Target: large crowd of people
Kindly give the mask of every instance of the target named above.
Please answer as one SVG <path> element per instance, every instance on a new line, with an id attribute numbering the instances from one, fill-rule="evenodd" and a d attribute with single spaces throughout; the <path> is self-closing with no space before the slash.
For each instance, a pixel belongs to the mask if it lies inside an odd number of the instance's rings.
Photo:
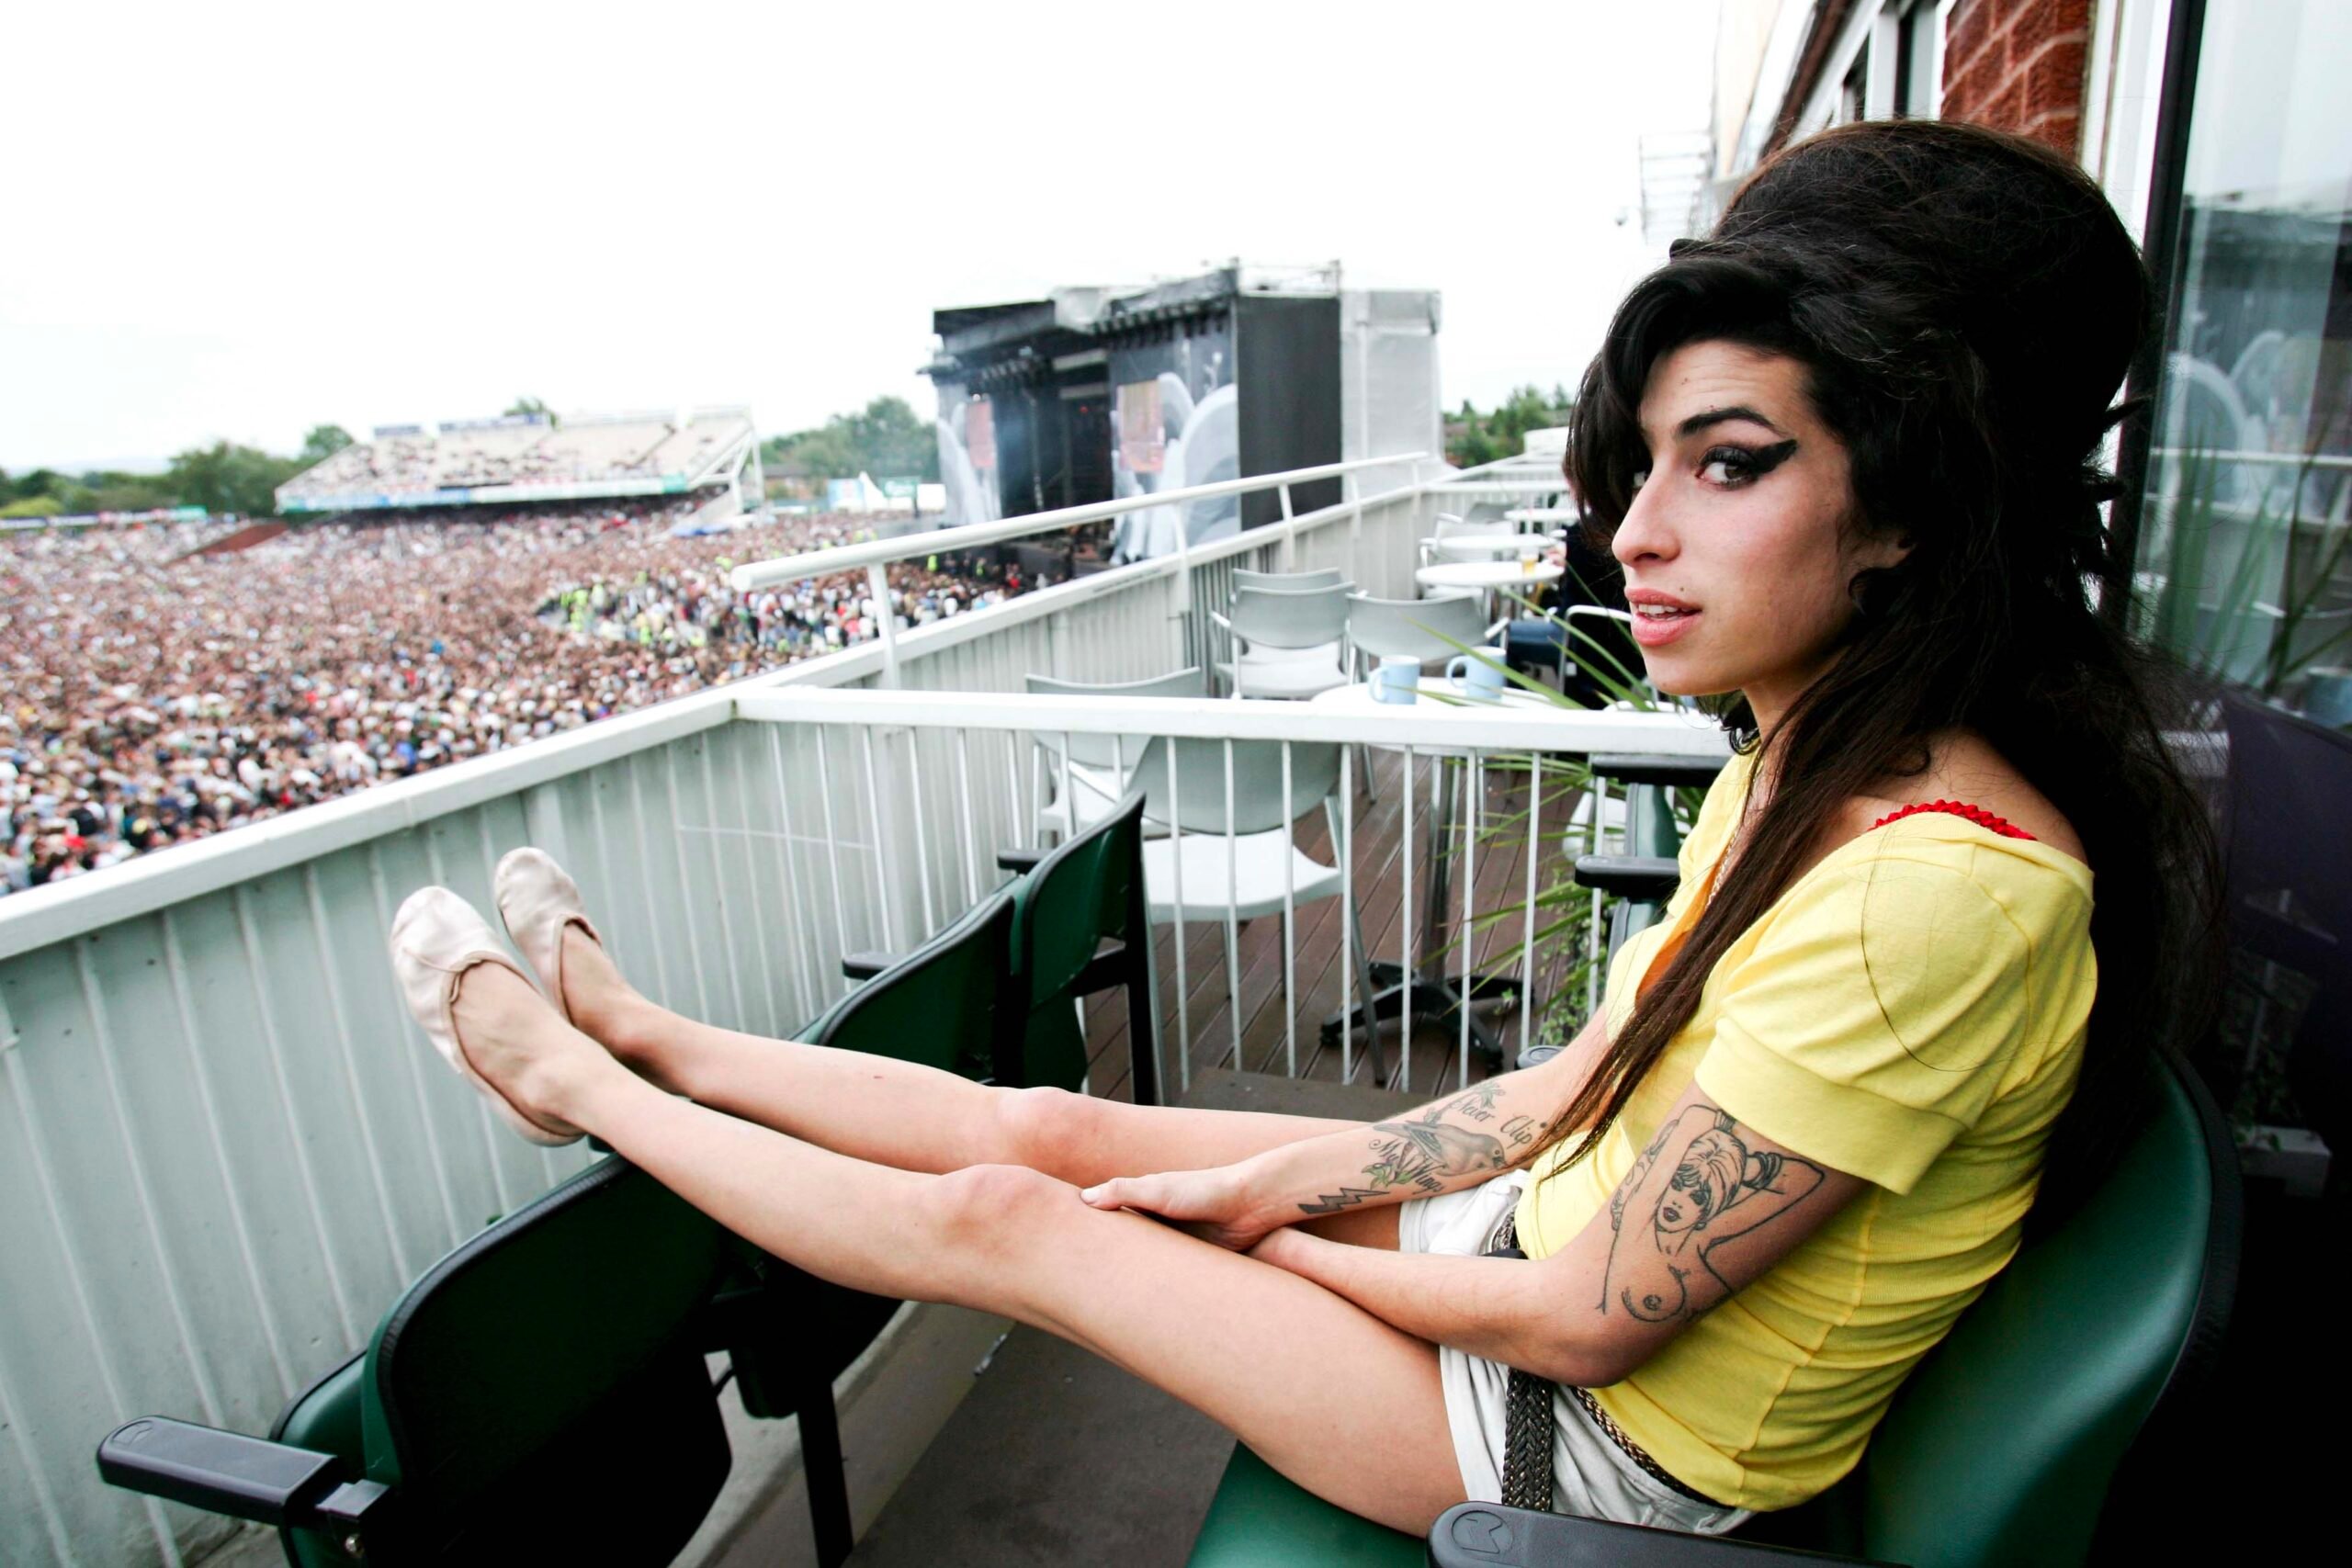
<path id="1" fill-rule="evenodd" d="M 188 554 L 228 538 L 221 525 L 0 533 L 0 896 L 87 872 L 356 789 L 542 737 L 878 636 L 886 612 L 909 626 L 980 608 L 1035 584 L 989 560 L 905 562 L 890 569 L 888 607 L 868 597 L 865 573 L 740 593 L 727 580 L 733 564 L 854 539 L 870 525 L 855 516 L 785 517 L 724 533 L 688 534 L 689 503 L 525 512 L 490 521 L 369 517 L 303 525 L 239 550 Z"/>

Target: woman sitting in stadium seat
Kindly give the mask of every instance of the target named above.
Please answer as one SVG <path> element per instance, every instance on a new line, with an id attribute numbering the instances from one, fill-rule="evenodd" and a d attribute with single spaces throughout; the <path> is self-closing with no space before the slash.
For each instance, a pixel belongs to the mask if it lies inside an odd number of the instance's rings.
<path id="1" fill-rule="evenodd" d="M 1562 1509 L 1707 1532 L 1817 1494 L 1855 1463 L 1898 1383 L 2013 1252 L 2045 1172 L 2089 1165 L 2127 1111 L 2122 1090 L 2186 987 L 2211 848 L 2163 747 L 2130 649 L 2090 606 L 2086 581 L 2114 574 L 2093 459 L 2149 315 L 2139 256 L 2098 188 L 2075 165 L 2030 143 L 1951 123 L 1901 121 L 1844 127 L 1786 150 L 1751 177 L 1709 239 L 1684 244 L 1624 301 L 1577 403 L 1568 476 L 1624 578 L 1649 678 L 1664 693 L 1724 694 L 1740 753 L 1708 795 L 1668 918 L 1620 954 L 1603 1010 L 1562 1055 L 1377 1125 L 1125 1105 L 1057 1092 L 997 1090 L 910 1065 L 741 1035 L 665 1012 L 633 991 L 594 939 L 571 880 L 534 851 L 502 866 L 501 904 L 548 998 L 501 958 L 481 917 L 445 889 L 412 897 L 394 927 L 395 966 L 427 1032 L 520 1130 L 545 1142 L 591 1132 L 729 1228 L 819 1275 L 863 1290 L 1001 1312 L 1081 1344 L 1217 1417 L 1283 1473 L 1360 1515 L 1420 1532 L 1450 1504 L 1538 1487 Z M 1552 1416 L 1546 1472 L 1509 1475 L 1504 1406 L 1531 1387 Z"/>

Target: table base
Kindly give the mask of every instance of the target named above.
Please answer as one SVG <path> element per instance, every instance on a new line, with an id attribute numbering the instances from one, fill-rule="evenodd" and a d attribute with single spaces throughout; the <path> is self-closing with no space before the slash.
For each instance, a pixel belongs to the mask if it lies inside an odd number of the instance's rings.
<path id="1" fill-rule="evenodd" d="M 1408 999 L 1415 1026 L 1427 1021 L 1458 1041 L 1462 1027 L 1463 976 L 1421 973 L 1407 986 L 1401 964 L 1376 961 L 1370 964 L 1372 981 L 1378 987 L 1370 1002 L 1372 1015 L 1385 1021 L 1402 1019 Z M 1500 1067 L 1505 1053 L 1501 1037 L 1480 1019 L 1475 1010 L 1480 1006 L 1520 1001 L 1522 988 L 1518 976 L 1474 973 L 1467 981 L 1470 1008 L 1468 1032 L 1473 1052 L 1489 1067 Z M 1321 1023 L 1321 1041 L 1327 1050 L 1340 1044 L 1343 1030 L 1343 1016 L 1336 1013 Z M 1348 1017 L 1361 1031 L 1365 1004 L 1360 999 Z M 1378 1043 L 1370 1043 L 1377 1072 Z"/>

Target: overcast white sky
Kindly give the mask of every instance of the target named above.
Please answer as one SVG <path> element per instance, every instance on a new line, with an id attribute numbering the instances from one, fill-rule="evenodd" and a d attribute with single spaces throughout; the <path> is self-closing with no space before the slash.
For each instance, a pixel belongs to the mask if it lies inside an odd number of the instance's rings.
<path id="1" fill-rule="evenodd" d="M 1177 276 L 1230 256 L 1272 264 L 1342 259 L 1350 284 L 1441 289 L 1444 398 L 1488 403 L 1520 382 L 1574 382 L 1623 288 L 1656 260 L 1639 236 L 1637 135 L 1705 125 L 1715 0 L 1552 0 L 1408 6 L 1204 0 L 1168 8 L 1093 4 L 505 6 L 16 6 L 1 28 L 0 468 L 155 459 L 219 436 L 287 451 L 317 422 L 350 427 L 493 414 L 520 394 L 571 411 L 746 401 L 764 434 L 800 428 L 887 391 L 928 414 L 932 309 L 1035 297 L 1052 285 Z"/>

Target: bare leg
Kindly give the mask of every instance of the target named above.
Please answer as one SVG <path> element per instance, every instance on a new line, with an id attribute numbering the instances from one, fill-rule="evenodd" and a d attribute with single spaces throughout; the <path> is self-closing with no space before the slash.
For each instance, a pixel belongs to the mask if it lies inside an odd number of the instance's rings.
<path id="1" fill-rule="evenodd" d="M 981 1165 L 939 1176 L 852 1158 L 659 1091 L 561 1020 L 507 970 L 481 964 L 462 977 L 455 1015 L 472 1065 L 526 1113 L 586 1128 L 729 1229 L 808 1270 L 853 1289 L 995 1311 L 1066 1337 L 1158 1385 L 1227 1426 L 1281 1472 L 1330 1501 L 1396 1528 L 1419 1533 L 1463 1495 L 1431 1348 L 1311 1282 L 1131 1213 L 1091 1210 L 1069 1184 L 1020 1166 Z"/>
<path id="2" fill-rule="evenodd" d="M 1263 1113 L 1138 1106 L 1053 1090 L 999 1090 L 926 1066 L 805 1043 L 772 1040 L 703 1023 L 658 1007 L 628 987 L 599 946 L 575 926 L 564 931 L 567 1003 L 581 1030 L 643 1077 L 718 1110 L 835 1152 L 910 1171 L 943 1173 L 982 1165 L 1022 1165 L 1082 1188 L 1112 1177 L 1230 1164 L 1282 1145 L 1362 1123 Z M 1309 1223 L 1317 1233 L 1359 1245 L 1395 1247 L 1397 1218 L 1392 1206 L 1333 1215 Z"/>

